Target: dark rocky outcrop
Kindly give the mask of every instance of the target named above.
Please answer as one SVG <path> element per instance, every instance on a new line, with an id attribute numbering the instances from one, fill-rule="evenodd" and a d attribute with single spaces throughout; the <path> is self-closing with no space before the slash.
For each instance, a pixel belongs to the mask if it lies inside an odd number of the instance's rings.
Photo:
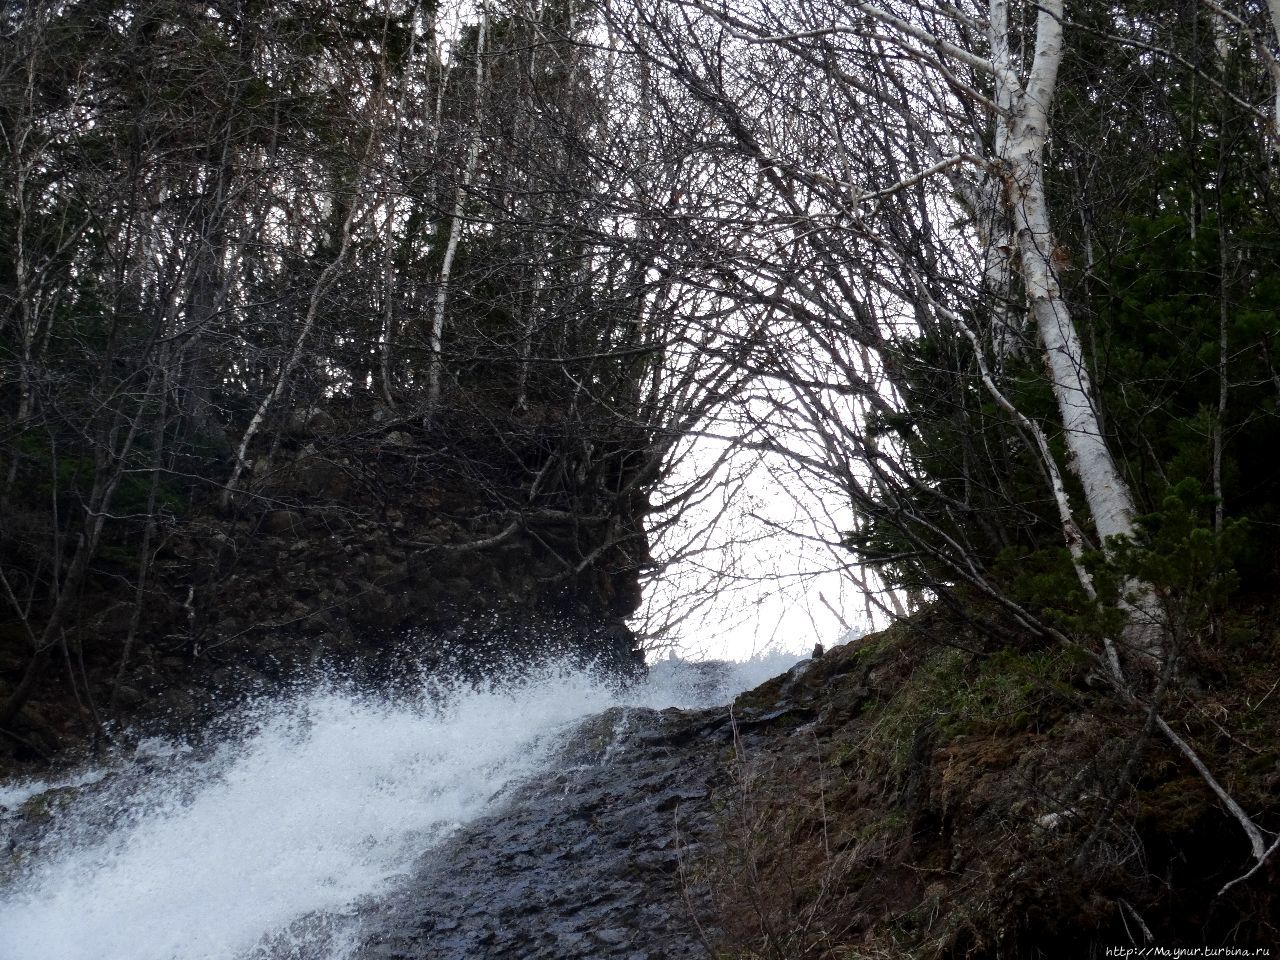
<path id="1" fill-rule="evenodd" d="M 154 718 L 181 725 L 203 722 L 229 698 L 323 668 L 384 684 L 425 670 L 472 677 L 560 654 L 622 672 L 641 670 L 643 661 L 624 619 L 640 604 L 639 570 L 649 560 L 644 529 L 643 439 L 580 418 L 571 425 L 544 411 L 454 417 L 427 430 L 419 418 L 392 415 L 388 409 L 333 406 L 290 419 L 290 428 L 257 449 L 243 489 L 225 505 L 215 496 L 194 494 L 158 526 L 140 610 L 136 591 L 139 531 L 120 526 L 122 539 L 106 543 L 67 632 L 66 669 L 51 659 L 43 682 L 0 744 L 0 756 L 39 761 L 66 745 L 83 742 L 95 727 Z M 19 624 L 0 624 L 0 702 L 24 670 L 30 644 Z"/>

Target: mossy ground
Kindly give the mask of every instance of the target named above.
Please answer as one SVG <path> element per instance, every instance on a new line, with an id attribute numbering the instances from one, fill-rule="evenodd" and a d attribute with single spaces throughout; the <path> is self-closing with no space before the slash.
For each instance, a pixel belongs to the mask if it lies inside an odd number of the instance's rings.
<path id="1" fill-rule="evenodd" d="M 1280 939 L 1275 863 L 1221 897 L 1216 891 L 1250 867 L 1247 841 L 1196 772 L 1162 740 L 1137 737 L 1142 718 L 1116 701 L 1080 656 L 1057 646 L 1001 647 L 935 610 L 825 655 L 799 677 L 780 678 L 740 698 L 735 709 L 747 715 L 789 705 L 814 719 L 806 724 L 750 726 L 726 761 L 726 782 L 719 794 L 720 844 L 688 866 L 689 877 L 714 889 L 720 955 L 724 960 L 1103 956 L 1106 946 L 1146 945 L 1174 945 L 1274 946 Z M 1246 650 L 1215 655 L 1200 650 L 1194 677 L 1169 698 L 1165 713 L 1249 813 L 1264 827 L 1280 828 L 1280 690 L 1276 690 L 1276 631 L 1259 629 Z M 1132 774 L 1123 784 L 1116 775 L 1136 750 Z"/>

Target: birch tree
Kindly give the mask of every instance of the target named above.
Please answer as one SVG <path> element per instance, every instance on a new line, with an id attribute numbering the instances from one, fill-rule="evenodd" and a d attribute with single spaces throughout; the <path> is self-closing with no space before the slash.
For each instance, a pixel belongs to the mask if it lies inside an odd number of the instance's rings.
<path id="1" fill-rule="evenodd" d="M 1055 234 L 1044 171 L 1058 71 L 1063 55 L 1064 4 L 1051 2 L 1019 11 L 1018 23 L 1012 23 L 1007 0 L 994 0 L 989 5 L 940 9 L 914 4 L 892 6 L 855 2 L 842 7 L 804 2 L 754 19 L 697 2 L 686 6 L 749 47 L 772 46 L 811 66 L 843 103 L 840 108 L 892 117 L 907 142 L 873 142 L 873 134 L 855 120 L 829 134 L 845 153 L 844 169 L 817 170 L 790 156 L 784 139 L 760 134 L 768 122 L 749 112 L 732 119 L 734 136 L 785 194 L 795 216 L 798 191 L 809 194 L 808 203 L 826 204 L 826 217 L 843 217 L 895 263 L 887 267 L 898 279 L 870 275 L 867 279 L 949 324 L 972 306 L 954 298 L 955 312 L 936 296 L 939 262 L 928 262 L 931 252 L 900 247 L 893 233 L 908 227 L 889 223 L 897 204 L 910 195 L 934 197 L 916 203 L 916 214 L 931 219 L 943 210 L 929 180 L 947 181 L 973 224 L 973 282 L 958 273 L 944 282 L 985 290 L 992 304 L 988 338 L 976 348 L 993 356 L 992 371 L 998 371 L 1025 335 L 1018 327 L 1016 298 L 1023 299 L 1050 376 L 1070 467 L 1080 482 L 1097 544 L 1134 536 L 1136 507 L 1131 490 L 1109 446 L 1079 330 L 1061 287 L 1059 271 L 1067 256 Z M 1150 586 L 1132 581 L 1128 641 L 1154 663 L 1160 659 L 1160 611 Z M 891 170 L 889 182 L 866 182 L 848 166 L 847 156 L 873 145 L 879 176 Z M 896 89 L 867 81 L 860 65 L 893 55 L 906 65 L 892 72 Z M 1080 537 L 1064 486 L 1053 485 L 1068 545 Z M 675 69 L 708 96 L 707 78 L 687 64 Z M 873 350 L 888 346 L 872 323 L 864 331 Z M 716 92 L 721 112 L 734 110 L 731 92 Z M 994 398 L 1005 403 L 995 379 L 989 381 Z M 963 259 L 951 267 L 967 269 Z"/>
<path id="2" fill-rule="evenodd" d="M 480 146 L 481 111 L 485 90 L 484 71 L 486 38 L 488 27 L 488 7 L 483 2 L 480 7 L 476 36 L 474 81 L 473 120 L 463 165 L 455 191 L 455 197 L 448 223 L 447 239 L 441 264 L 430 333 L 430 362 L 427 377 L 426 417 L 428 421 L 433 417 L 440 400 L 444 328 L 454 261 L 465 224 L 464 216 L 466 199 L 474 177 Z"/>
<path id="3" fill-rule="evenodd" d="M 1057 272 L 1063 256 L 1053 229 L 1045 185 L 1044 164 L 1058 72 L 1063 53 L 1064 3 L 1054 0 L 1040 5 L 1036 17 L 1034 51 L 1026 81 L 1020 79 L 1011 46 L 1008 4 L 1002 0 L 993 0 L 990 7 L 991 67 L 995 81 L 996 103 L 1004 106 L 996 121 L 995 165 L 1010 211 L 1026 294 L 1044 350 L 1070 456 L 1070 465 L 1081 481 L 1096 532 L 1104 544 L 1113 538 L 1134 537 L 1135 500 L 1108 446 L 1079 333 L 1061 290 Z M 1141 652 L 1159 658 L 1161 651 L 1161 613 L 1150 585 L 1130 583 L 1134 600 L 1128 637 Z"/>
<path id="4" fill-rule="evenodd" d="M 920 584 L 946 597 L 956 584 L 1004 607 L 1021 626 L 1076 646 L 1082 638 L 1019 596 L 999 569 L 1001 547 L 1022 551 L 1051 522 L 1096 624 L 1113 603 L 1127 623 L 1085 632 L 1087 648 L 1123 703 L 1155 715 L 1153 724 L 1199 773 L 1240 824 L 1257 864 L 1267 855 L 1261 831 L 1160 713 L 1184 643 L 1154 583 L 1128 566 L 1143 536 L 1138 493 L 1104 406 L 1084 319 L 1097 310 L 1085 282 L 1067 288 L 1075 256 L 1063 239 L 1062 211 L 1075 211 L 1084 198 L 1052 193 L 1072 172 L 1055 163 L 1052 124 L 1073 13 L 1061 0 L 1039 3 L 807 2 L 751 7 L 688 0 L 675 9 L 648 4 L 614 16 L 636 51 L 685 95 L 680 104 L 709 151 L 725 158 L 717 195 L 707 206 L 687 208 L 708 268 L 675 271 L 681 281 L 713 289 L 769 331 L 746 360 L 758 377 L 744 405 L 744 445 L 787 458 L 847 496 L 859 518 L 848 539 L 874 561 L 924 570 Z M 1256 122 L 1271 118 L 1246 92 L 1227 86 L 1215 67 L 1166 38 L 1179 14 L 1137 14 L 1093 7 L 1077 32 L 1147 68 L 1156 63 L 1220 94 Z M 1117 596 L 1109 600 L 1095 581 L 1093 555 L 1123 572 Z M 1031 382 L 1045 386 L 1050 407 L 1028 392 Z M 1106 100 L 1097 80 L 1083 95 Z M 925 435 L 926 416 L 946 430 Z M 1040 495 L 1025 496 L 1037 472 Z"/>

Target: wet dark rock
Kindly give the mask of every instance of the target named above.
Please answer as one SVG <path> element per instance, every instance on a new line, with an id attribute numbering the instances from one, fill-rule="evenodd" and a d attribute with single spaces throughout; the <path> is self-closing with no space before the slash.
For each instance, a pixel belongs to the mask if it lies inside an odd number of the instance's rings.
<path id="1" fill-rule="evenodd" d="M 705 892 L 687 880 L 682 868 L 715 826 L 709 797 L 721 772 L 719 730 L 728 720 L 727 711 L 688 712 L 614 709 L 586 723 L 564 749 L 553 774 L 515 789 L 496 814 L 470 824 L 423 858 L 417 872 L 394 897 L 369 910 L 360 960 L 471 960 L 482 957 L 533 960 L 673 960 L 705 957 L 708 951 L 694 915 L 705 916 Z"/>

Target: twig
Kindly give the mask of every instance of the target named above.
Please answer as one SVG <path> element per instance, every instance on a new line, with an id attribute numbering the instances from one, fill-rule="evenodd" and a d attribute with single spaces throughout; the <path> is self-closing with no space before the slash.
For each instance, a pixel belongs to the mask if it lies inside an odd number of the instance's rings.
<path id="1" fill-rule="evenodd" d="M 1253 869 L 1256 870 L 1275 847 L 1268 851 L 1261 831 L 1249 816 L 1218 782 L 1212 773 L 1195 752 L 1169 725 L 1162 717 L 1156 716 L 1156 724 L 1161 730 L 1183 754 L 1241 825 L 1249 839 L 1253 855 L 1258 862 Z"/>
<path id="2" fill-rule="evenodd" d="M 1263 854 L 1249 871 L 1224 885 L 1218 892 L 1219 897 L 1236 885 L 1245 881 L 1252 877 L 1280 847 L 1280 837 Z"/>

